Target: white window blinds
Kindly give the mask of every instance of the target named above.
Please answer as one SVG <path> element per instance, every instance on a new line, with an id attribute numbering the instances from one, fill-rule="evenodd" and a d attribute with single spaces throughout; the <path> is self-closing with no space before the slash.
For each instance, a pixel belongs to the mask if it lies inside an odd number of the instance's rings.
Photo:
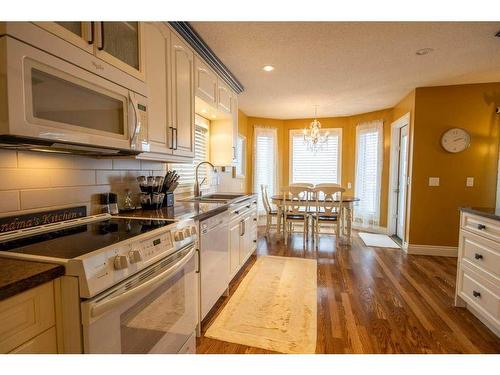
<path id="1" fill-rule="evenodd" d="M 176 171 L 180 175 L 179 186 L 184 187 L 189 186 L 193 186 L 195 182 L 195 168 L 198 163 L 208 160 L 208 131 L 205 127 L 197 126 L 195 128 L 195 154 L 193 162 L 189 164 L 172 164 L 171 169 Z M 201 184 L 202 179 L 207 177 L 208 166 L 204 165 L 199 168 L 199 180 Z"/>
<path id="2" fill-rule="evenodd" d="M 307 145 L 304 141 L 304 137 L 301 130 L 290 130 L 290 158 L 291 162 L 290 177 L 290 183 L 310 183 L 314 184 L 323 183 L 341 183 L 341 133 L 341 129 L 328 129 L 329 133 L 328 139 L 321 149 L 314 151 L 308 150 Z"/>
<path id="3" fill-rule="evenodd" d="M 262 203 L 261 185 L 267 185 L 267 189 L 269 196 L 277 192 L 277 175 L 276 171 L 277 157 L 277 129 L 273 128 L 255 127 L 254 131 L 255 135 L 254 146 L 254 168 L 253 191 L 258 194 L 258 209 L 259 213 L 264 213 L 264 207 Z"/>
<path id="4" fill-rule="evenodd" d="M 354 213 L 355 221 L 364 226 L 375 226 L 379 224 L 380 210 L 380 198 L 381 180 L 383 157 L 383 121 L 379 120 L 374 122 L 359 124 L 356 128 L 356 165 L 355 188 L 355 196 L 361 199 L 359 203 L 355 208 Z"/>

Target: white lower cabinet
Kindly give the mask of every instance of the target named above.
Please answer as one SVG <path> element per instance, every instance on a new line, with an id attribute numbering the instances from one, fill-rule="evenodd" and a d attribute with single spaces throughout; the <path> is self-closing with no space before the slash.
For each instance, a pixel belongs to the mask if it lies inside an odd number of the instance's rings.
<path id="1" fill-rule="evenodd" d="M 0 353 L 22 353 L 26 354 L 31 353 L 57 353 L 55 321 L 54 282 L 51 281 L 6 299 L 0 302 L 0 349 Z"/>
<path id="2" fill-rule="evenodd" d="M 229 238 L 229 253 L 230 251 L 229 272 L 230 280 L 235 276 L 251 255 L 256 248 L 257 238 L 256 201 L 252 200 L 232 209 L 230 213 Z"/>
<path id="3" fill-rule="evenodd" d="M 458 256 L 458 263 L 455 304 L 459 306 L 465 306 L 496 334 L 500 337 L 500 222 L 466 212 L 462 212 Z"/>

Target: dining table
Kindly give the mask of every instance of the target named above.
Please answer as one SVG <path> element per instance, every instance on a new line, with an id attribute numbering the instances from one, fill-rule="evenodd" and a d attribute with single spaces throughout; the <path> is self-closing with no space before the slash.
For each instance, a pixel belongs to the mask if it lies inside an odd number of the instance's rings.
<path id="1" fill-rule="evenodd" d="M 352 210 L 355 203 L 360 201 L 360 198 L 352 196 L 342 196 L 342 215 L 343 213 L 342 222 L 342 229 L 341 233 L 344 235 L 347 242 L 350 243 L 351 239 L 352 221 L 353 216 L 352 214 Z M 283 205 L 283 194 L 276 194 L 271 197 L 272 203 L 276 205 L 277 209 L 277 228 L 278 236 L 281 232 L 282 221 Z M 310 202 L 317 202 L 313 199 L 309 199 Z M 339 199 L 334 201 L 339 202 Z M 289 198 L 286 199 L 289 201 Z"/>

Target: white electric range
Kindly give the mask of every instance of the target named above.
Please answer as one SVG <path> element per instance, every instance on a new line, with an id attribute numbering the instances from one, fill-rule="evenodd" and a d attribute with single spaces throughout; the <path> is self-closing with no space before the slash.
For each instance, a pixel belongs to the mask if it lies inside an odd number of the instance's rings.
<path id="1" fill-rule="evenodd" d="M 61 264 L 65 266 L 65 274 L 56 285 L 60 289 L 55 292 L 58 316 L 65 352 L 106 353 L 167 353 L 194 352 L 194 333 L 197 322 L 196 258 L 197 230 L 193 220 L 172 221 L 166 220 L 116 217 L 108 214 L 100 214 L 0 234 L 0 256 Z"/>

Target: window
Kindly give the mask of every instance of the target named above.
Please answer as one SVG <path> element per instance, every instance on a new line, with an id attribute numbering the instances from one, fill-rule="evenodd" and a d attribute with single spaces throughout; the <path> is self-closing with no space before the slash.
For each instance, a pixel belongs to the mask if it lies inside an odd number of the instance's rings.
<path id="1" fill-rule="evenodd" d="M 383 157 L 383 122 L 380 120 L 372 122 L 361 124 L 356 127 L 356 165 L 355 188 L 355 196 L 361 199 L 359 203 L 355 208 L 354 213 L 355 222 L 362 224 L 364 226 L 373 226 L 378 225 L 380 214 L 380 194 Z"/>
<path id="2" fill-rule="evenodd" d="M 342 134 L 341 129 L 328 129 L 329 133 L 328 139 L 321 149 L 315 152 L 308 149 L 305 143 L 302 130 L 290 130 L 290 183 L 310 183 L 314 184 L 323 183 L 341 183 L 341 156 Z"/>
<path id="3" fill-rule="evenodd" d="M 175 170 L 179 175 L 179 187 L 193 187 L 195 182 L 195 168 L 198 163 L 208 160 L 208 145 L 209 141 L 208 136 L 209 136 L 208 127 L 209 122 L 201 117 L 196 116 L 195 127 L 195 154 L 193 162 L 188 164 L 171 164 L 171 170 Z M 198 175 L 200 183 L 204 178 L 208 178 L 208 165 L 204 165 L 199 168 Z"/>
<path id="4" fill-rule="evenodd" d="M 236 177 L 245 177 L 246 171 L 246 138 L 242 136 L 238 135 L 237 139 L 236 150 L 235 173 Z"/>
<path id="5" fill-rule="evenodd" d="M 261 185 L 267 185 L 267 190 L 270 195 L 276 193 L 277 187 L 277 176 L 276 172 L 277 154 L 277 129 L 273 128 L 255 127 L 254 131 L 255 135 L 254 148 L 254 182 L 253 191 L 258 194 L 258 213 L 264 213 L 264 207 L 262 202 Z"/>

